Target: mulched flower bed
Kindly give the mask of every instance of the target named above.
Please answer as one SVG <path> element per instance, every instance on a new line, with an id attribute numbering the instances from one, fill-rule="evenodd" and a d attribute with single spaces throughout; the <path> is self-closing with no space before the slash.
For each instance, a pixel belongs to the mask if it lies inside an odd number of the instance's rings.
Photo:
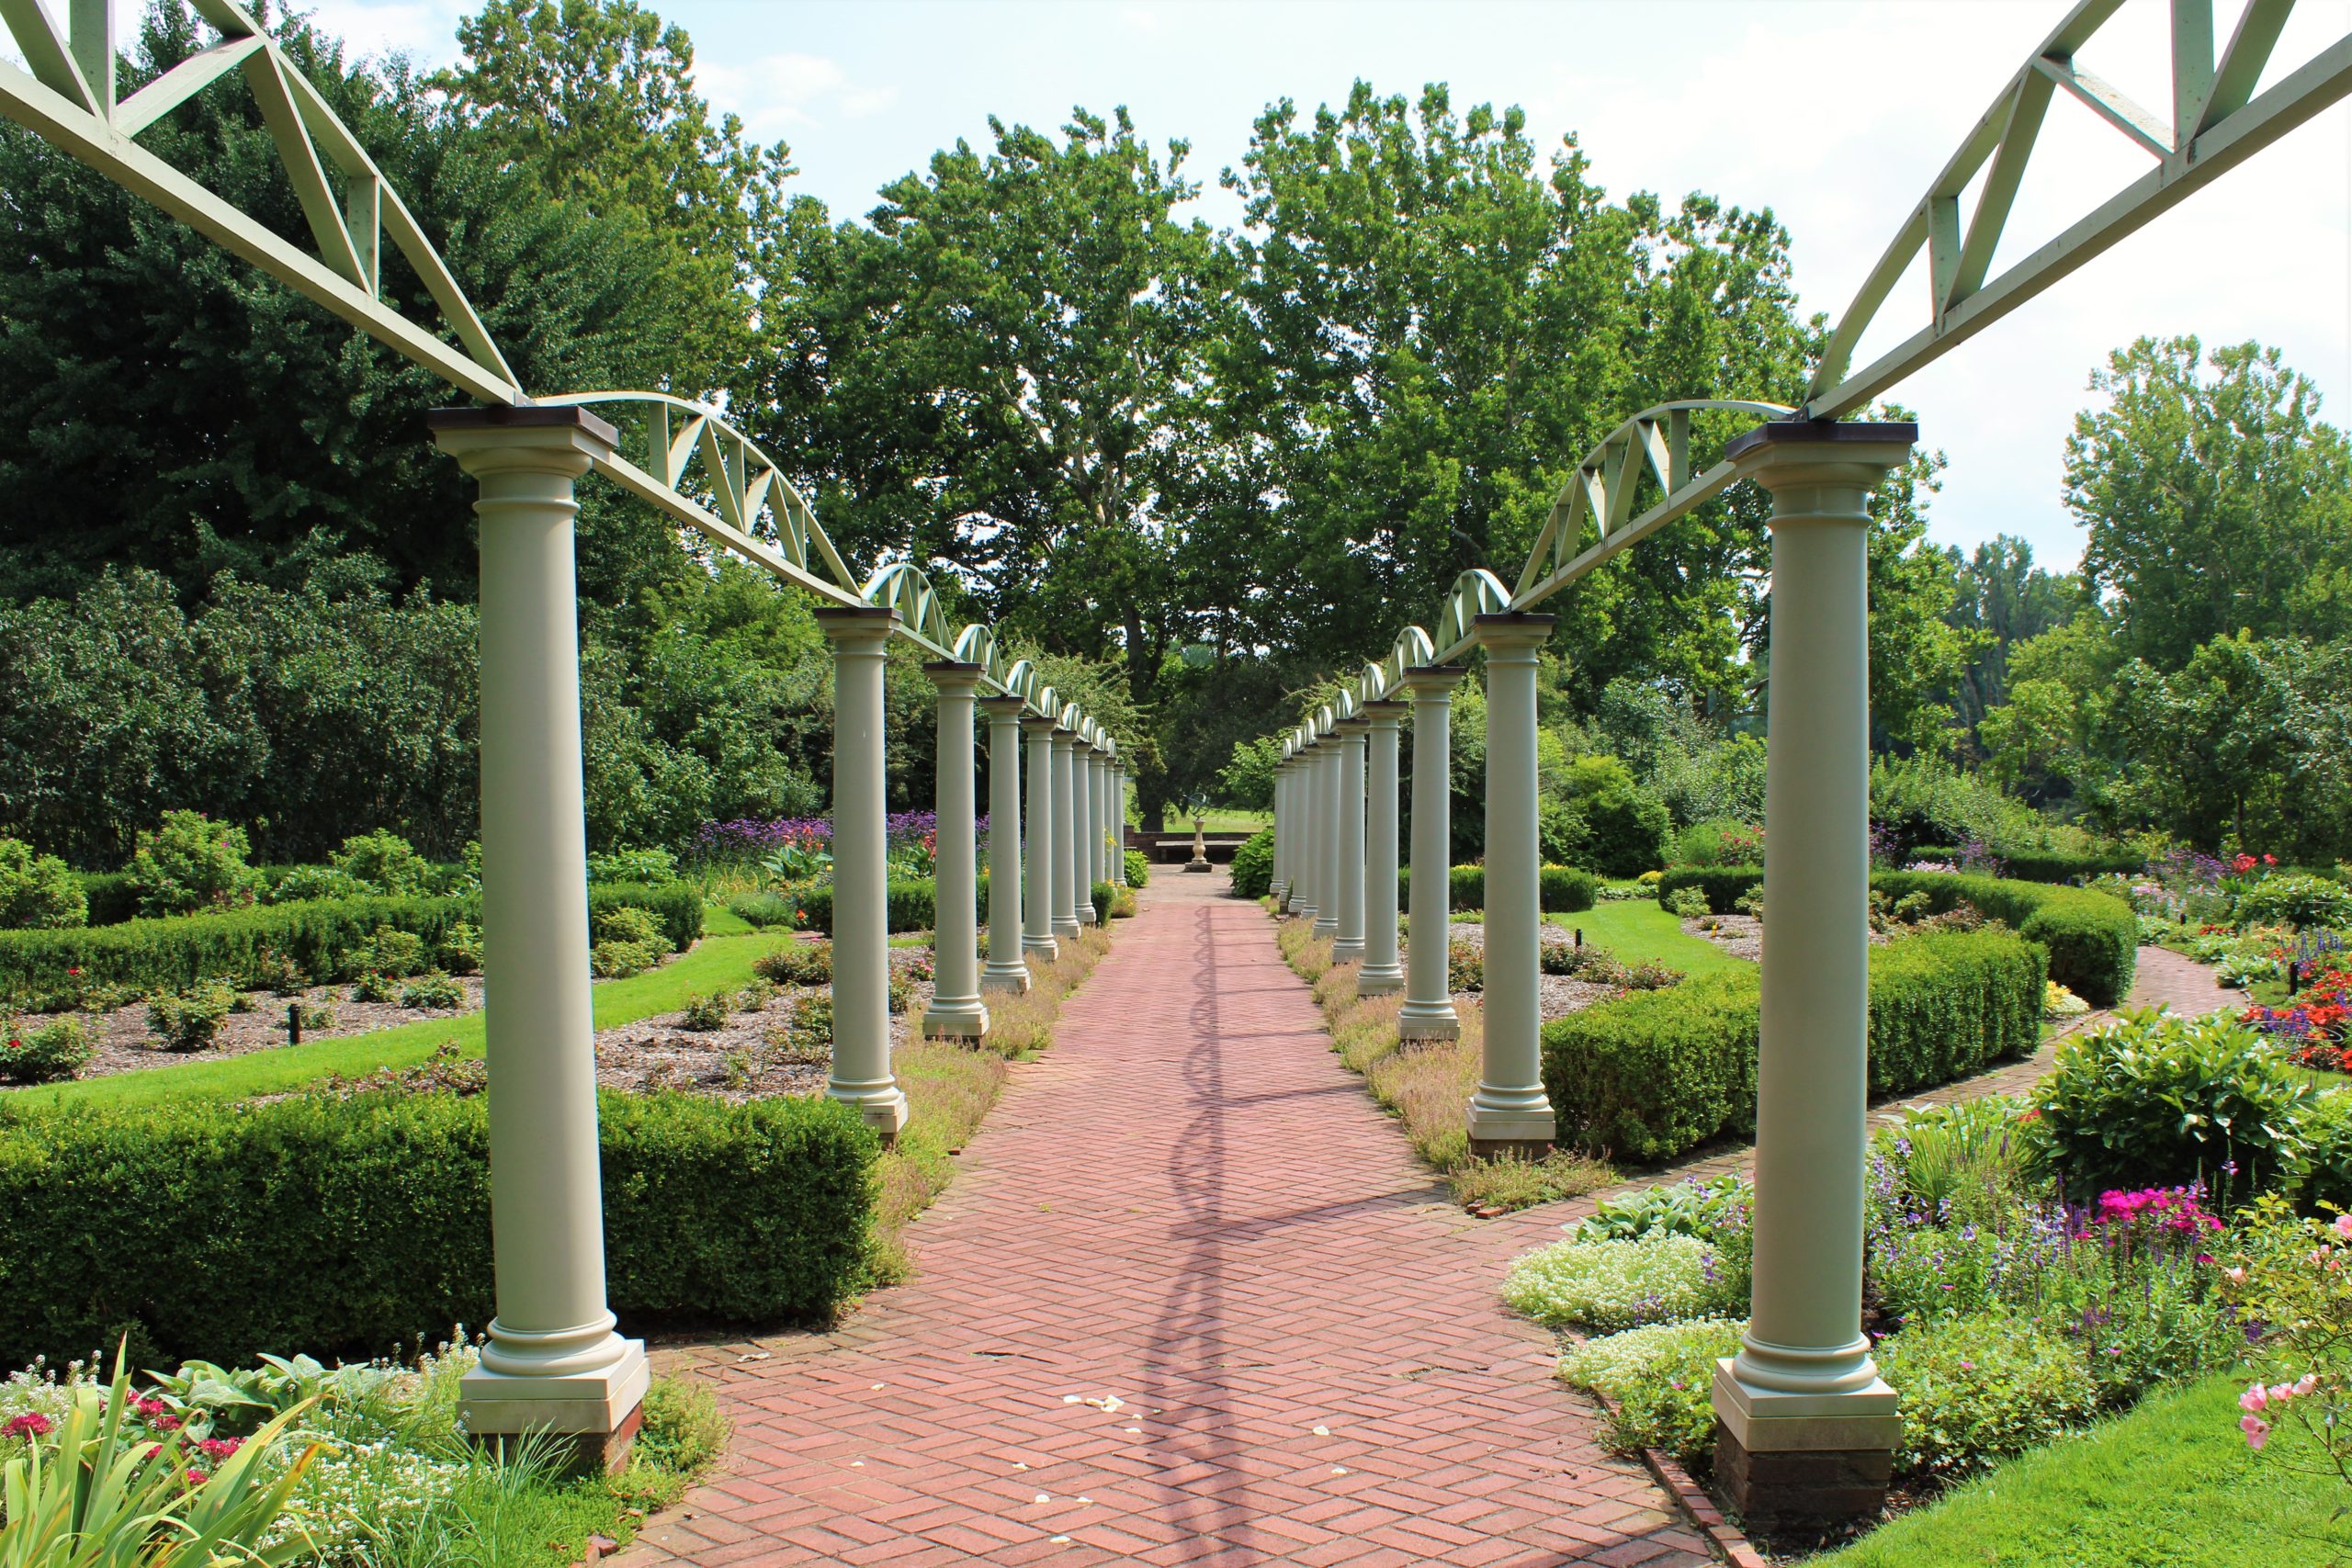
<path id="1" fill-rule="evenodd" d="M 253 1010 L 228 1014 L 209 1048 L 192 1052 L 166 1051 L 147 1024 L 143 1001 L 98 1014 L 17 1014 L 19 1029 L 28 1032 L 61 1017 L 79 1016 L 89 1028 L 96 1054 L 74 1076 L 88 1078 L 245 1055 L 288 1045 L 288 1008 L 295 1002 L 333 1008 L 334 1023 L 322 1026 L 303 1025 L 304 1042 L 356 1035 L 428 1019 L 452 1020 L 481 1007 L 482 981 L 476 976 L 461 978 L 466 1005 L 454 1009 L 414 1009 L 390 1003 L 364 1003 L 349 1000 L 349 985 L 312 987 L 297 997 L 280 997 L 266 990 L 243 993 Z"/>
<path id="2" fill-rule="evenodd" d="M 1539 1022 L 1546 1023 L 1605 1002 L 1623 993 L 1618 987 L 1596 984 L 1569 976 L 1538 974 Z M 1483 955 L 1485 926 L 1478 922 L 1453 922 L 1449 927 L 1450 940 L 1476 948 Z M 1484 1002 L 1481 991 L 1455 992 L 1453 998 L 1457 1004 L 1464 1001 Z"/>

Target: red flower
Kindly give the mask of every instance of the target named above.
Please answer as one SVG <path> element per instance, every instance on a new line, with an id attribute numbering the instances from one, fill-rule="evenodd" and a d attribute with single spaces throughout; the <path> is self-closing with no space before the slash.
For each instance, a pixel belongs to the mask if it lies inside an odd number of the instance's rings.
<path id="1" fill-rule="evenodd" d="M 0 1437 L 32 1438 L 47 1435 L 54 1429 L 54 1424 L 45 1416 L 36 1412 L 28 1412 L 15 1417 L 0 1427 Z"/>

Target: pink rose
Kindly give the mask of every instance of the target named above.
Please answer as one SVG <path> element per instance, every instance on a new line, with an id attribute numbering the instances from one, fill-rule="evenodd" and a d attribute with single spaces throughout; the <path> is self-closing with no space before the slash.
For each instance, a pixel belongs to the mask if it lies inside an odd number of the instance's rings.
<path id="1" fill-rule="evenodd" d="M 2270 1425 L 2251 1414 L 2242 1417 L 2239 1424 L 2251 1449 L 2258 1452 L 2266 1445 Z"/>
<path id="2" fill-rule="evenodd" d="M 2338 1236 L 2352 1241 L 2352 1213 L 2340 1213 L 2333 1223 L 2332 1228 Z"/>
<path id="3" fill-rule="evenodd" d="M 2264 1386 L 2257 1381 L 2239 1396 L 2238 1402 L 2242 1409 L 2251 1415 L 2257 1414 L 2267 1406 L 2268 1395 Z"/>
<path id="4" fill-rule="evenodd" d="M 2319 1381 L 2319 1375 L 2314 1371 L 2306 1373 L 2292 1385 L 2293 1393 L 2298 1396 L 2307 1396 L 2316 1390 Z"/>

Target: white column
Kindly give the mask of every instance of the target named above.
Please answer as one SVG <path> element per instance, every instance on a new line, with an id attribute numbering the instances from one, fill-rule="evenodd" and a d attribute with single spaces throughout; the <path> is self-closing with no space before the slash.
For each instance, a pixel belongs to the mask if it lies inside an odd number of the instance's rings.
<path id="1" fill-rule="evenodd" d="M 1316 739 L 1299 752 L 1299 772 L 1295 785 L 1299 822 L 1298 843 L 1295 863 L 1291 913 L 1312 922 L 1318 914 L 1320 872 L 1324 845 L 1321 819 L 1322 743 Z"/>
<path id="2" fill-rule="evenodd" d="M 1343 720 L 1340 725 L 1338 874 L 1339 917 L 1333 956 L 1335 963 L 1361 961 L 1365 952 L 1366 806 L 1365 795 L 1365 750 L 1369 721 L 1360 717 Z"/>
<path id="3" fill-rule="evenodd" d="M 620 1337 L 607 1305 L 589 958 L 574 553 L 575 482 L 615 442 L 614 427 L 578 407 L 498 407 L 435 412 L 429 428 L 478 484 L 482 928 L 498 999 L 486 1015 L 492 1257 L 496 1310 L 480 1363 L 460 1383 L 466 1423 L 476 1433 L 555 1430 L 608 1463 L 624 1456 L 649 1377 L 642 1342 Z"/>
<path id="4" fill-rule="evenodd" d="M 1053 963 L 1058 951 L 1054 918 L 1056 904 L 1055 846 L 1057 840 L 1054 803 L 1053 737 L 1057 725 L 1052 717 L 1024 716 L 1019 723 L 1027 743 L 1027 819 L 1023 839 L 1023 952 Z"/>
<path id="5" fill-rule="evenodd" d="M 1399 761 L 1398 757 L 1399 720 L 1408 705 L 1396 700 L 1365 704 L 1363 711 L 1369 722 L 1367 739 L 1367 817 L 1364 912 L 1365 958 L 1357 981 L 1359 995 L 1384 995 L 1402 989 L 1406 982 L 1397 946 Z"/>
<path id="6" fill-rule="evenodd" d="M 833 649 L 835 679 L 833 788 L 832 1066 L 827 1094 L 857 1109 L 886 1139 L 893 1138 L 907 1118 L 907 1101 L 891 1071 L 888 999 L 886 792 L 884 773 L 885 655 L 896 615 L 886 608 L 825 608 L 813 612 Z"/>
<path id="7" fill-rule="evenodd" d="M 1073 804 L 1072 837 L 1074 886 L 1072 912 L 1081 927 L 1095 924 L 1100 915 L 1091 899 L 1096 869 L 1093 846 L 1096 831 L 1092 753 L 1090 744 L 1081 739 L 1074 743 L 1071 755 L 1071 785 Z"/>
<path id="8" fill-rule="evenodd" d="M 1279 910 L 1286 902 L 1290 881 L 1288 870 L 1294 825 L 1289 813 L 1289 786 L 1293 770 L 1291 759 L 1286 756 L 1274 772 L 1272 798 L 1274 849 L 1270 891 Z"/>
<path id="9" fill-rule="evenodd" d="M 1340 894 L 1340 864 L 1343 853 L 1343 829 L 1341 807 L 1341 743 L 1336 733 L 1319 743 L 1317 751 L 1317 867 L 1316 880 L 1317 911 L 1312 935 L 1329 938 L 1338 939 Z"/>
<path id="10" fill-rule="evenodd" d="M 1457 665 L 1408 668 L 1403 676 L 1413 699 L 1414 725 L 1412 836 L 1408 919 L 1407 999 L 1398 1018 L 1402 1039 L 1457 1039 L 1461 1024 L 1450 993 L 1450 707 L 1452 694 L 1466 671 Z"/>
<path id="11" fill-rule="evenodd" d="M 1057 938 L 1076 938 L 1080 928 L 1076 910 L 1076 819 L 1073 786 L 1073 735 L 1069 729 L 1057 727 L 1052 733 L 1053 840 L 1052 852 L 1052 933 Z"/>
<path id="12" fill-rule="evenodd" d="M 1762 1517 L 1874 1508 L 1869 1488 L 1883 1489 L 1899 1429 L 1894 1393 L 1879 1376 L 1860 1325 L 1867 1078 L 1868 745 L 1867 500 L 1887 471 L 1907 459 L 1917 432 L 1912 424 L 1843 425 L 1788 423 L 1764 425 L 1734 442 L 1725 454 L 1773 494 L 1765 868 L 1773 915 L 1762 955 L 1752 1314 L 1739 1354 L 1720 1363 L 1712 1391 L 1722 1458 L 1741 1506 Z"/>
<path id="13" fill-rule="evenodd" d="M 1089 836 L 1090 886 L 1109 881 L 1108 859 L 1106 852 L 1107 815 L 1107 756 L 1098 748 L 1091 748 L 1087 753 L 1087 778 L 1089 804 Z"/>
<path id="14" fill-rule="evenodd" d="M 1536 659 L 1556 619 L 1550 615 L 1510 613 L 1476 616 L 1474 632 L 1486 655 L 1487 728 L 1482 1074 L 1468 1108 L 1472 1154 L 1482 1158 L 1507 1152 L 1538 1155 L 1553 1146 L 1557 1122 L 1542 1086 L 1540 1032 L 1540 869 L 1536 762 Z"/>
<path id="15" fill-rule="evenodd" d="M 1023 878 L 1022 871 L 1021 719 L 1025 704 L 1019 696 L 982 697 L 978 703 L 988 720 L 989 768 L 989 956 L 980 975 L 980 991 L 1019 994 L 1029 988 L 1032 980 L 1024 958 Z"/>
<path id="16" fill-rule="evenodd" d="M 1114 886 L 1127 886 L 1125 865 L 1125 797 L 1124 767 L 1114 756 L 1109 762 L 1106 784 L 1110 798 L 1109 829 L 1111 838 L 1110 879 Z"/>
<path id="17" fill-rule="evenodd" d="M 934 996 L 922 1015 L 925 1036 L 976 1038 L 987 1032 L 988 1014 L 980 998 L 977 916 L 977 844 L 973 714 L 978 684 L 986 671 L 977 664 L 944 660 L 924 665 L 937 690 L 936 847 L 934 861 Z"/>

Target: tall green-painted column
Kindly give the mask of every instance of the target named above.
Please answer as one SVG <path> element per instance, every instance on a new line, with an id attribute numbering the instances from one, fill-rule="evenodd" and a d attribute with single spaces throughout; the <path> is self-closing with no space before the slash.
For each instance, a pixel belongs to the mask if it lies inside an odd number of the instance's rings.
<path id="1" fill-rule="evenodd" d="M 1295 917 L 1313 921 L 1318 914 L 1317 888 L 1323 844 L 1320 824 L 1322 744 L 1311 739 L 1298 752 L 1298 772 L 1294 784 L 1298 828 L 1289 912 Z"/>
<path id="2" fill-rule="evenodd" d="M 936 816 L 934 870 L 934 996 L 923 1013 L 923 1032 L 930 1037 L 978 1038 L 986 1032 L 989 1018 L 980 996 L 978 949 L 977 895 L 977 841 L 973 718 L 978 685 L 986 671 L 977 664 L 944 660 L 924 665 L 937 690 Z"/>
<path id="3" fill-rule="evenodd" d="M 1095 925 L 1099 915 L 1092 901 L 1095 866 L 1094 849 L 1096 807 L 1093 787 L 1093 753 L 1090 743 L 1082 735 L 1075 739 L 1071 754 L 1071 784 L 1073 806 L 1072 840 L 1074 886 L 1072 912 L 1080 926 Z"/>
<path id="4" fill-rule="evenodd" d="M 1404 671 L 1404 682 L 1411 695 L 1414 714 L 1413 799 L 1408 917 L 1407 998 L 1399 1015 L 1400 1039 L 1459 1039 L 1462 1027 L 1450 991 L 1451 774 L 1450 707 L 1453 693 L 1466 673 L 1463 666 L 1416 666 Z"/>
<path id="5" fill-rule="evenodd" d="M 1273 784 L 1274 852 L 1270 893 L 1278 910 L 1286 906 L 1290 883 L 1289 868 L 1295 827 L 1290 809 L 1290 786 L 1294 770 L 1293 759 L 1287 753 L 1275 771 Z"/>
<path id="6" fill-rule="evenodd" d="M 1312 935 L 1338 942 L 1343 849 L 1341 741 L 1336 732 L 1319 742 L 1317 750 L 1317 797 L 1316 897 L 1317 911 Z"/>
<path id="7" fill-rule="evenodd" d="M 1110 880 L 1107 851 L 1108 816 L 1108 754 L 1098 746 L 1088 751 L 1089 830 L 1088 851 L 1091 867 L 1089 887 Z"/>
<path id="8" fill-rule="evenodd" d="M 1057 881 L 1055 867 L 1057 835 L 1054 807 L 1054 737 L 1058 726 L 1054 718 L 1032 715 L 1022 717 L 1019 725 L 1027 741 L 1027 818 L 1023 841 L 1023 952 L 1052 963 L 1059 950 L 1054 918 Z"/>
<path id="9" fill-rule="evenodd" d="M 437 442 L 478 482 L 482 926 L 495 999 L 486 1014 L 492 1240 L 496 1310 L 478 1367 L 461 1380 L 468 1429 L 501 1435 L 539 1429 L 563 1434 L 582 1457 L 617 1464 L 635 1432 L 649 1376 L 641 1342 L 619 1337 L 606 1297 L 590 971 L 574 554 L 575 482 L 615 442 L 614 427 L 578 407 L 494 407 L 435 412 L 428 422 Z"/>
<path id="10" fill-rule="evenodd" d="M 1719 1363 L 1712 1393 L 1717 1421 L 1716 1467 L 1737 1506 L 1757 1520 L 1872 1513 L 1883 1500 L 1899 1431 L 1895 1394 L 1880 1377 L 1861 1326 L 1867 1084 L 1868 746 L 1867 499 L 1887 472 L 1908 459 L 1917 431 L 1914 424 L 1768 423 L 1732 442 L 1725 456 L 1773 495 L 1766 822 L 1767 931 L 1761 963 L 1752 1314 L 1738 1355 Z"/>
<path id="11" fill-rule="evenodd" d="M 980 976 L 981 992 L 1017 995 L 1028 990 L 1032 979 L 1024 959 L 1020 724 L 1025 703 L 1016 695 L 979 698 L 978 705 L 988 720 L 989 768 L 989 957 Z"/>
<path id="12" fill-rule="evenodd" d="M 1077 913 L 1077 820 L 1073 784 L 1075 736 L 1065 722 L 1052 732 L 1053 841 L 1052 846 L 1052 933 L 1058 939 L 1075 939 L 1080 930 Z"/>
<path id="13" fill-rule="evenodd" d="M 1471 1152 L 1481 1158 L 1510 1152 L 1538 1156 L 1554 1145 L 1557 1122 L 1541 1081 L 1540 1015 L 1540 885 L 1536 749 L 1536 660 L 1555 622 L 1551 615 L 1508 613 L 1476 616 L 1473 630 L 1487 658 L 1487 733 L 1482 1074 L 1468 1107 Z"/>
<path id="14" fill-rule="evenodd" d="M 1125 775 L 1123 764 L 1114 756 L 1111 763 L 1108 783 L 1111 800 L 1110 825 L 1112 847 L 1110 879 L 1116 887 L 1127 886 L 1126 854 L 1126 800 Z"/>
<path id="15" fill-rule="evenodd" d="M 1399 721 L 1408 705 L 1396 700 L 1367 703 L 1362 711 L 1367 720 L 1367 802 L 1365 923 L 1365 957 L 1358 980 L 1359 995 L 1391 994 L 1405 987 L 1405 976 L 1399 962 L 1397 937 L 1398 890 Z"/>
<path id="16" fill-rule="evenodd" d="M 1339 788 L 1339 920 L 1333 953 L 1334 963 L 1361 962 L 1366 951 L 1365 922 L 1366 829 L 1365 760 L 1368 720 L 1353 716 L 1340 722 Z"/>
<path id="17" fill-rule="evenodd" d="M 907 1100 L 893 1075 L 890 1052 L 888 942 L 888 852 L 884 762 L 885 654 L 897 616 L 888 608 L 819 608 L 816 616 L 833 650 L 834 669 L 832 998 L 834 1031 L 829 1096 L 854 1107 L 885 1139 L 894 1139 L 907 1117 Z"/>

